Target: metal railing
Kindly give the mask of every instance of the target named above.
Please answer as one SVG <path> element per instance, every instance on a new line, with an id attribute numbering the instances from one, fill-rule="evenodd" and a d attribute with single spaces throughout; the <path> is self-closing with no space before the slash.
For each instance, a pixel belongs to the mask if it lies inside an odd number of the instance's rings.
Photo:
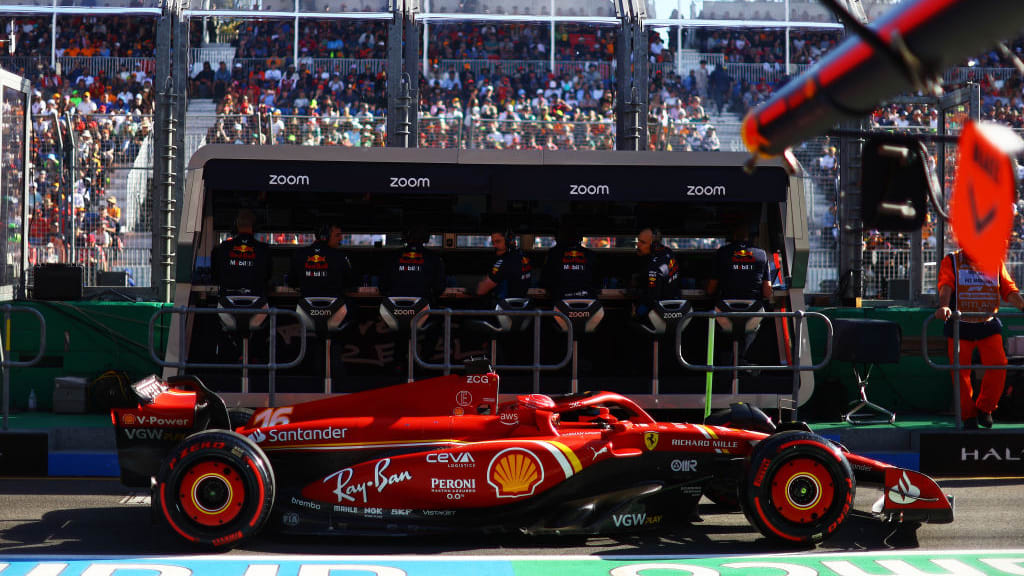
<path id="1" fill-rule="evenodd" d="M 45 352 L 46 338 L 46 319 L 38 309 L 4 304 L 0 309 L 2 313 L 3 324 L 0 328 L 0 367 L 3 371 L 2 385 L 3 415 L 3 430 L 8 430 L 9 410 L 9 391 L 10 367 L 30 367 L 36 365 L 41 359 Z M 29 360 L 13 361 L 8 359 L 7 354 L 10 350 L 10 341 L 4 341 L 4 335 L 10 335 L 12 331 L 8 329 L 12 313 L 30 313 L 38 318 L 40 329 L 40 335 L 39 346 L 37 354 Z"/>
<path id="2" fill-rule="evenodd" d="M 300 348 L 295 359 L 284 363 L 277 362 L 277 338 L 269 338 L 268 360 L 264 363 L 253 363 L 244 358 L 242 362 L 230 363 L 188 362 L 187 358 L 188 344 L 186 323 L 190 313 L 201 314 L 260 315 L 269 315 L 269 332 L 272 336 L 277 333 L 277 317 L 282 314 L 293 317 L 301 325 L 301 317 L 296 311 L 276 308 L 218 308 L 175 307 L 160 309 L 152 315 L 149 321 L 148 344 L 151 357 L 159 366 L 182 369 L 207 369 L 240 368 L 244 372 L 249 369 L 268 370 L 269 402 L 271 407 L 275 405 L 276 383 L 276 371 L 296 367 L 303 361 L 306 351 L 307 338 L 305 329 L 300 331 Z M 178 361 L 168 361 L 159 357 L 155 349 L 155 325 L 157 318 L 169 314 L 179 314 L 179 353 L 182 359 Z M 248 394 L 247 381 L 243 380 L 242 394 Z"/>
<path id="3" fill-rule="evenodd" d="M 939 364 L 933 361 L 929 354 L 928 331 L 929 324 L 937 319 L 933 314 L 929 314 L 922 323 L 922 355 L 929 367 L 940 370 L 952 371 L 956 373 L 962 370 L 984 369 L 989 370 L 1024 370 L 1024 365 L 1015 365 L 1011 364 L 999 365 L 973 364 L 960 365 L 960 319 L 965 317 L 972 318 L 1024 318 L 1024 312 L 1014 312 L 1010 313 L 998 312 L 994 313 L 974 312 L 966 313 L 953 309 L 949 320 L 952 324 L 954 354 L 951 364 Z M 953 400 L 956 425 L 958 429 L 963 427 L 958 378 L 953 378 Z"/>
<path id="4" fill-rule="evenodd" d="M 423 368 L 443 370 L 445 375 L 450 374 L 452 369 L 464 367 L 464 364 L 455 364 L 450 361 L 452 346 L 452 317 L 525 317 L 533 319 L 533 360 L 531 364 L 497 364 L 495 358 L 490 358 L 493 370 L 512 371 L 530 371 L 533 375 L 533 393 L 540 393 L 540 371 L 555 371 L 566 367 L 572 359 L 572 350 L 573 330 L 571 321 L 565 314 L 557 310 L 497 310 L 493 309 L 477 310 L 454 310 L 450 308 L 436 309 L 427 308 L 416 314 L 411 321 L 411 338 L 414 343 L 417 339 L 420 322 L 433 315 L 443 315 L 443 337 L 444 361 L 440 363 L 429 363 L 419 356 L 417 347 L 413 346 L 411 352 L 416 364 Z M 544 364 L 540 363 L 541 345 L 541 334 L 540 319 L 546 317 L 561 318 L 567 326 L 566 335 L 568 344 L 566 353 L 562 360 L 554 364 Z"/>
<path id="5" fill-rule="evenodd" d="M 676 327 L 676 356 L 680 364 L 688 370 L 702 372 L 732 372 L 737 370 L 784 371 L 792 371 L 793 376 L 792 402 L 793 421 L 798 420 L 798 399 L 801 372 L 818 370 L 828 365 L 832 355 L 833 327 L 828 317 L 821 313 L 798 310 L 793 312 L 726 312 L 713 310 L 705 312 L 691 311 L 685 314 Z M 739 319 L 762 318 L 794 318 L 790 351 L 793 364 L 763 365 L 702 365 L 689 363 L 684 356 L 682 346 L 682 334 L 687 324 L 686 318 L 708 318 L 709 335 L 715 333 L 715 318 L 735 318 Z M 826 331 L 825 353 L 823 359 L 818 364 L 802 365 L 801 343 L 803 318 L 818 317 L 825 323 Z M 705 392 L 705 417 L 709 411 L 711 394 L 711 381 L 709 377 Z"/>

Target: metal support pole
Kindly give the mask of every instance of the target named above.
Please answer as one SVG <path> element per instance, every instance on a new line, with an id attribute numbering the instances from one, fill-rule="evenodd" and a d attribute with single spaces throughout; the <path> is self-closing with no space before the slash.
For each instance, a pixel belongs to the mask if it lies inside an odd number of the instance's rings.
<path id="1" fill-rule="evenodd" d="M 960 355 L 960 324 L 961 312 L 955 308 L 952 313 L 954 348 L 954 357 L 950 359 L 953 366 L 953 379 L 952 377 L 955 421 L 958 430 L 963 428 L 962 415 L 962 408 L 960 400 L 960 363 L 959 359 Z M 967 377 L 970 378 L 969 372 Z"/>
<path id="2" fill-rule="evenodd" d="M 327 394 L 331 394 L 332 390 L 331 354 L 332 341 L 329 335 L 325 335 L 324 339 L 325 361 L 325 370 L 324 393 Z"/>
<path id="3" fill-rule="evenodd" d="M 793 346 L 792 358 L 793 368 L 793 388 L 792 392 L 793 396 L 792 421 L 799 421 L 798 416 L 798 400 L 799 390 L 801 383 L 801 352 L 802 324 L 805 313 L 801 310 L 795 310 L 792 346 Z"/>
<path id="4" fill-rule="evenodd" d="M 269 343 L 268 357 L 270 366 L 268 377 L 268 407 L 276 407 L 276 372 L 277 368 L 276 345 L 277 323 L 277 318 L 276 314 L 270 314 Z"/>
<path id="5" fill-rule="evenodd" d="M 539 316 L 534 319 L 533 327 L 534 335 L 533 341 L 534 365 L 532 372 L 533 378 L 533 393 L 540 394 L 540 382 L 541 344 L 540 340 L 541 336 L 540 321 Z"/>
<path id="6" fill-rule="evenodd" d="M 242 356 L 242 371 L 241 390 L 242 394 L 248 394 L 249 390 L 249 379 L 248 375 L 249 355 L 249 337 L 245 336 L 242 340 L 243 353 Z"/>
<path id="7" fill-rule="evenodd" d="M 578 391 L 578 353 L 579 341 L 575 339 L 572 342 L 572 348 L 571 391 L 570 389 L 571 394 L 576 394 Z"/>
<path id="8" fill-rule="evenodd" d="M 657 399 L 660 393 L 660 383 L 659 379 L 660 365 L 660 342 L 656 337 L 653 341 L 652 380 L 652 395 Z"/>
<path id="9" fill-rule="evenodd" d="M 407 359 L 407 382 L 414 382 L 414 359 L 415 343 L 411 334 L 407 346 L 408 350 Z"/>
<path id="10" fill-rule="evenodd" d="M 451 347 L 451 314 L 450 309 L 446 309 L 444 317 L 444 365 L 446 366 L 443 373 L 444 375 L 448 375 L 452 372 L 448 366 L 450 365 Z"/>

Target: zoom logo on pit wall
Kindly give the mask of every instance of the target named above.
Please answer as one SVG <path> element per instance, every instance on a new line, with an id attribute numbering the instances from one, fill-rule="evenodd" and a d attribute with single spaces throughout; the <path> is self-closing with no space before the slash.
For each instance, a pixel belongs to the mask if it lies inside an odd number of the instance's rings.
<path id="1" fill-rule="evenodd" d="M 1009 434 L 986 431 L 973 432 L 922 434 L 920 438 L 920 471 L 930 475 L 969 475 L 1018 476 L 1024 474 L 1024 434 Z"/>

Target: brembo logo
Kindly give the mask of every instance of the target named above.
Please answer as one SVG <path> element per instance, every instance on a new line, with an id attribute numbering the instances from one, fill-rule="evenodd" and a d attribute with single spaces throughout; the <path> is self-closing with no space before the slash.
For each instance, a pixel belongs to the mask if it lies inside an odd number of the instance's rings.
<path id="1" fill-rule="evenodd" d="M 392 188 L 431 188 L 431 180 L 426 177 L 391 177 L 389 187 Z"/>

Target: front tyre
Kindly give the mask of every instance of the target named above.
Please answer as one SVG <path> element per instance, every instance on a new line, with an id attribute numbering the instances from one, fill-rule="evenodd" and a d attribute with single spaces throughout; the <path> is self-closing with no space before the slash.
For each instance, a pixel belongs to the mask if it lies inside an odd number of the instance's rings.
<path id="1" fill-rule="evenodd" d="M 805 431 L 791 431 L 770 436 L 757 445 L 749 458 L 740 498 L 746 518 L 765 536 L 775 540 L 801 545 L 817 543 L 829 537 L 839 529 L 852 508 L 856 482 L 851 468 L 843 453 L 819 436 Z"/>
<path id="2" fill-rule="evenodd" d="M 274 502 L 275 479 L 268 459 L 261 449 L 249 439 L 235 432 L 220 430 L 208 430 L 191 435 L 175 448 L 165 460 L 158 475 L 153 500 L 158 512 L 178 535 L 189 542 L 208 548 L 231 548 L 258 532 L 266 522 Z"/>

